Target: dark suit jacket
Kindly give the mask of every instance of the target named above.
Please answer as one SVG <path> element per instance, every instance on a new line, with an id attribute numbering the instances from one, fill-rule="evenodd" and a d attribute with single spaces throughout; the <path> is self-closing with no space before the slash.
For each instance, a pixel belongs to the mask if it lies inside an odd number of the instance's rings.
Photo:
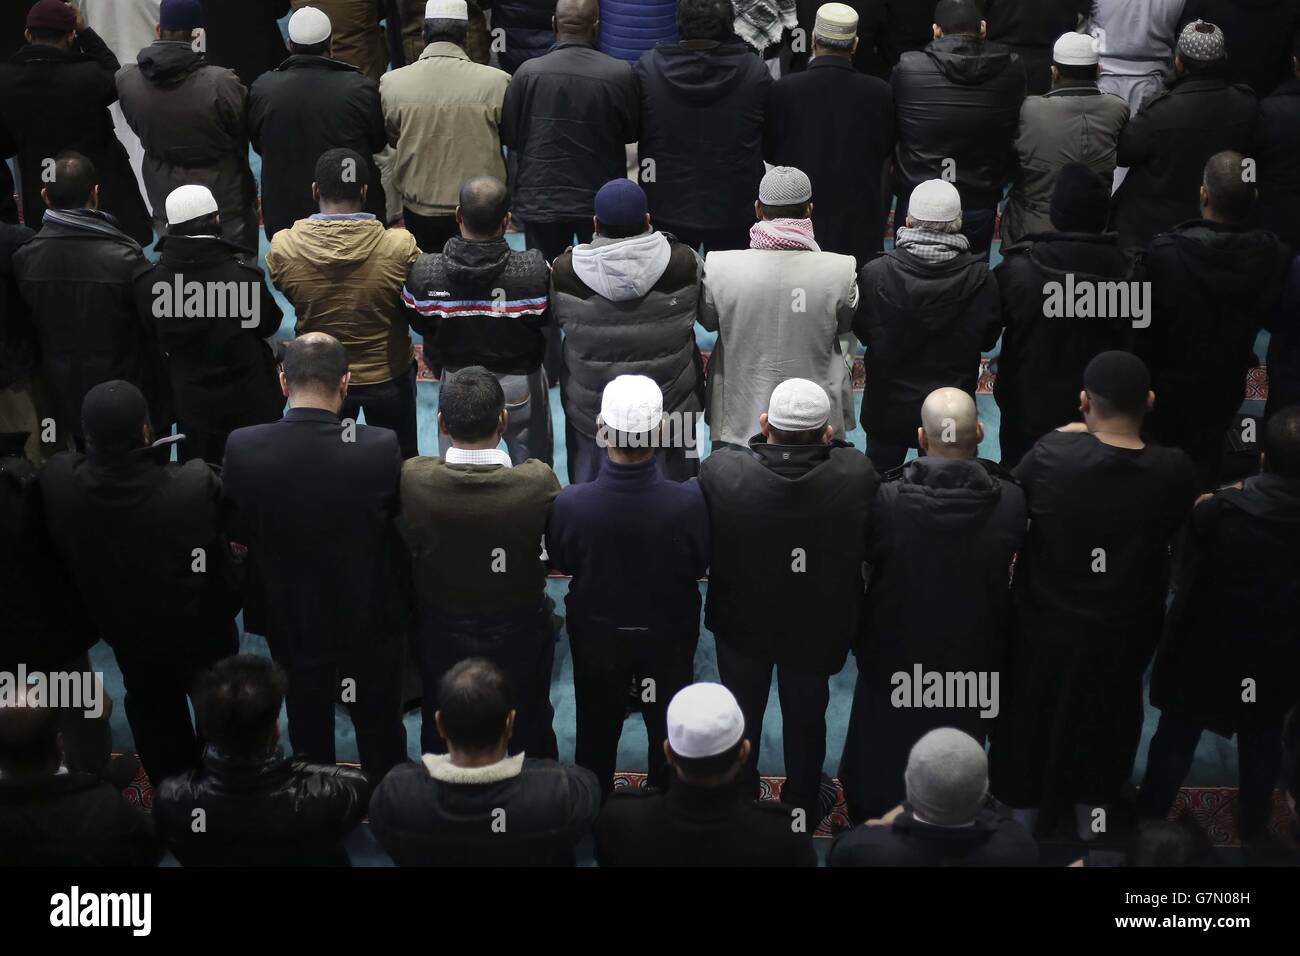
<path id="1" fill-rule="evenodd" d="M 396 434 L 385 428 L 341 424 L 333 412 L 310 408 L 290 408 L 279 422 L 238 429 L 229 436 L 224 460 L 223 481 L 231 540 L 249 547 L 250 577 L 265 599 L 266 622 L 246 621 L 246 628 L 266 635 L 276 649 L 299 665 L 336 659 L 338 651 L 399 638 L 410 569 L 393 519 L 399 511 L 399 483 L 402 460 Z"/>

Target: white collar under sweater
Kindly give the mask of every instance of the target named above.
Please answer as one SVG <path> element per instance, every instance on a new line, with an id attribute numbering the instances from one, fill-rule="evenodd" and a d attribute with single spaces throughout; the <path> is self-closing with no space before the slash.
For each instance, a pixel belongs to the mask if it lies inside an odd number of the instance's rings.
<path id="1" fill-rule="evenodd" d="M 512 461 L 508 453 L 498 448 L 490 449 L 462 449 L 451 446 L 444 454 L 443 459 L 446 464 L 451 465 L 459 464 L 497 466 L 508 468 L 512 467 Z"/>
<path id="2" fill-rule="evenodd" d="M 486 766 L 469 768 L 457 766 L 451 763 L 450 756 L 443 754 L 423 754 L 422 761 L 431 778 L 440 782 L 458 784 L 485 784 L 501 782 L 519 776 L 522 772 L 525 755 L 521 753 L 514 756 L 508 756 L 500 761 Z"/>

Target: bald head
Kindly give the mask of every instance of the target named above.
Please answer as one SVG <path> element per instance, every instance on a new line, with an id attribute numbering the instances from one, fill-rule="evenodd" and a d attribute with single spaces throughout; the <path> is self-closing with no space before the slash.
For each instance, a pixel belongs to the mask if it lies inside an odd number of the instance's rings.
<path id="1" fill-rule="evenodd" d="M 456 214 L 464 238 L 472 240 L 485 240 L 498 238 L 505 234 L 510 204 L 510 194 L 505 183 L 491 176 L 479 176 L 467 180 L 463 185 L 459 195 L 459 203 Z"/>
<path id="2" fill-rule="evenodd" d="M 983 437 L 983 428 L 979 422 L 974 399 L 962 389 L 942 388 L 931 393 L 922 405 L 922 426 L 917 433 L 920 449 L 930 456 L 953 458 L 974 458 Z"/>
<path id="3" fill-rule="evenodd" d="M 595 39 L 599 17 L 599 0 L 558 0 L 552 24 L 558 40 L 578 40 L 589 41 Z"/>
<path id="4" fill-rule="evenodd" d="M 0 706 L 0 775 L 19 777 L 55 772 L 62 761 L 62 749 L 59 730 L 59 712 L 54 708 L 30 704 L 25 690 L 19 690 L 13 702 Z"/>

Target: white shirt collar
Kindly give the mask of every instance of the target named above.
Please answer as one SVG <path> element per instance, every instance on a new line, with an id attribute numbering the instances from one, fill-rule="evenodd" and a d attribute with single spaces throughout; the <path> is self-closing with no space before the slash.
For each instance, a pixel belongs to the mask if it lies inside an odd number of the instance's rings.
<path id="1" fill-rule="evenodd" d="M 507 452 L 498 448 L 490 449 L 476 449 L 472 450 L 453 447 L 446 450 L 443 457 L 446 464 L 458 464 L 499 466 L 508 468 L 512 467 L 512 460 Z"/>

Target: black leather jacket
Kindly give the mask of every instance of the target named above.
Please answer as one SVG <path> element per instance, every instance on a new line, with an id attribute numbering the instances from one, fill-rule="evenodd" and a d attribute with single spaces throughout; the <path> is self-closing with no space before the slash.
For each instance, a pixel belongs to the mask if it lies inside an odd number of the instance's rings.
<path id="1" fill-rule="evenodd" d="M 361 771 L 345 767 L 309 764 L 272 751 L 248 759 L 228 756 L 209 746 L 204 755 L 201 769 L 165 779 L 157 789 L 153 811 L 157 828 L 179 861 L 185 866 L 320 865 L 349 865 L 340 841 L 362 820 L 368 803 L 369 786 Z M 195 818 L 194 811 L 203 810 L 203 816 Z M 204 828 L 195 832 L 201 820 Z"/>

